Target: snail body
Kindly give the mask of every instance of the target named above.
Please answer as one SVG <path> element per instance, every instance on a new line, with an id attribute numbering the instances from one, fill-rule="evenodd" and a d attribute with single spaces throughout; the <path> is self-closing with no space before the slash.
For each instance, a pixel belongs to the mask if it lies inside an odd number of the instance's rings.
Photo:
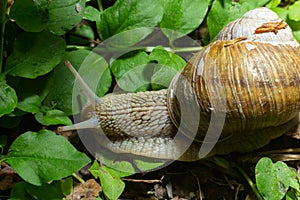
<path id="1" fill-rule="evenodd" d="M 66 63 L 75 76 L 87 95 L 90 103 L 83 109 L 82 116 L 84 121 L 76 125 L 60 127 L 60 131 L 87 128 L 101 129 L 110 140 L 107 146 L 110 150 L 120 153 L 129 153 L 149 157 L 164 159 L 176 159 L 189 161 L 200 159 L 210 151 L 209 155 L 229 153 L 233 151 L 249 151 L 267 144 L 269 140 L 279 136 L 299 122 L 297 118 L 300 110 L 300 45 L 294 39 L 290 28 L 273 12 L 265 8 L 257 8 L 247 13 L 241 18 L 230 23 L 221 31 L 214 41 L 193 57 L 182 70 L 173 79 L 168 89 L 157 91 L 110 95 L 104 97 L 100 99 L 93 94 L 70 64 Z M 217 143 L 205 150 L 205 154 L 198 153 L 206 146 L 212 143 Z"/>

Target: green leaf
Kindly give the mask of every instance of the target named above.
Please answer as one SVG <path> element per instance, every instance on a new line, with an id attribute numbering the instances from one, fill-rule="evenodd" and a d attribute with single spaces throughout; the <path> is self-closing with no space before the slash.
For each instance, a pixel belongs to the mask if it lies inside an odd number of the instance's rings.
<path id="1" fill-rule="evenodd" d="M 89 167 L 89 171 L 96 180 L 99 176 L 98 174 L 99 172 L 99 165 L 97 161 L 98 160 L 94 160 L 94 161 L 90 168 Z"/>
<path id="2" fill-rule="evenodd" d="M 102 157 L 99 157 L 100 162 L 105 166 L 106 166 L 106 170 L 110 172 L 114 177 L 120 177 L 118 178 L 129 176 L 136 173 L 134 167 L 133 169 L 132 163 L 128 162 L 128 160 L 124 160 L 116 162 L 114 159 L 111 159 L 104 156 L 100 156 Z"/>
<path id="3" fill-rule="evenodd" d="M 55 184 L 59 186 L 61 191 L 63 195 L 67 196 L 68 195 L 72 192 L 73 188 L 73 178 L 71 177 L 69 177 L 63 180 L 54 182 Z"/>
<path id="4" fill-rule="evenodd" d="M 290 187 L 294 188 L 299 190 L 300 188 L 300 184 L 297 179 L 297 175 L 295 171 L 291 170 L 288 165 L 283 162 L 279 161 L 274 164 L 274 165 L 279 182 L 281 182 L 284 186 L 286 189 L 286 190 Z"/>
<path id="5" fill-rule="evenodd" d="M 286 21 L 288 20 L 288 10 L 284 8 L 278 7 L 274 8 L 272 8 L 272 12 L 273 11 L 282 19 Z"/>
<path id="6" fill-rule="evenodd" d="M 95 91 L 96 95 L 100 97 L 104 95 L 109 89 L 111 85 L 112 81 L 112 79 L 108 65 L 108 64 L 103 57 L 99 56 L 98 54 L 94 52 L 90 52 L 86 57 L 82 63 L 80 68 L 78 72 L 85 81 L 93 91 Z"/>
<path id="7" fill-rule="evenodd" d="M 76 36 L 80 36 L 82 38 L 86 38 L 91 40 L 94 39 L 95 35 L 94 37 L 94 32 L 92 28 L 90 26 L 83 24 L 81 25 L 76 27 L 74 31 L 74 33 Z"/>
<path id="8" fill-rule="evenodd" d="M 77 25 L 82 19 L 83 14 L 85 5 L 85 0 L 68 0 L 62 1 L 54 0 L 50 1 L 44 0 L 37 1 L 31 0 L 17 0 L 13 5 L 11 9 L 10 16 L 11 18 L 15 19 L 17 24 L 26 31 L 37 32 L 44 30 L 45 28 L 52 33 L 58 35 L 62 35 Z"/>
<path id="9" fill-rule="evenodd" d="M 274 199 L 278 200 L 283 198 L 285 194 L 285 191 L 281 191 L 280 187 L 280 183 L 275 172 L 275 168 L 273 164 L 271 159 L 267 158 L 263 158 L 261 159 L 260 159 L 256 166 L 255 171 L 256 181 L 257 187 L 262 196 L 266 199 Z"/>
<path id="10" fill-rule="evenodd" d="M 96 91 L 97 96 L 103 96 L 107 92 L 110 87 L 112 79 L 108 65 L 104 59 L 96 53 L 86 50 L 75 50 L 77 51 L 65 52 L 63 60 L 69 60 L 76 69 L 79 70 L 79 73 L 93 91 Z M 80 103 L 82 106 L 87 100 L 77 86 L 75 91 L 74 84 L 75 79 L 71 72 L 61 63 L 54 69 L 53 76 L 54 82 L 52 82 L 56 84 L 51 85 L 50 91 L 43 104 L 47 106 L 52 104 L 54 109 L 58 109 L 64 111 L 67 115 L 78 114 L 81 109 Z M 77 93 L 82 95 L 81 102 L 78 102 Z M 72 101 L 72 95 L 74 95 L 74 101 Z"/>
<path id="11" fill-rule="evenodd" d="M 45 74 L 51 71 L 55 66 L 61 62 L 62 56 L 65 49 L 65 41 L 61 37 L 57 36 L 51 34 L 46 32 L 36 33 L 30 33 L 24 32 L 19 35 L 16 41 L 13 54 L 8 57 L 6 65 L 6 73 L 13 76 L 18 76 L 33 79 L 37 77 Z"/>
<path id="12" fill-rule="evenodd" d="M 257 164 L 255 170 L 257 187 L 259 191 L 265 199 L 282 199 L 286 194 L 290 187 L 295 189 L 299 191 L 300 188 L 300 184 L 297 179 L 297 173 L 292 170 L 283 162 L 279 161 L 273 164 L 271 158 L 261 158 Z"/>
<path id="13" fill-rule="evenodd" d="M 108 198 L 113 200 L 118 198 L 122 193 L 125 187 L 125 183 L 120 179 L 123 175 L 127 174 L 129 175 L 133 173 L 126 173 L 109 168 L 105 166 L 100 167 L 97 161 L 95 160 L 89 170 L 94 177 L 96 178 L 100 178 L 101 185 L 104 193 Z M 121 162 L 124 163 L 126 162 Z"/>
<path id="14" fill-rule="evenodd" d="M 17 108 L 25 112 L 28 112 L 33 114 L 37 113 L 40 109 L 41 105 L 41 99 L 38 95 L 32 94 L 27 94 L 27 95 L 21 98 L 19 98 L 20 100 L 17 105 Z"/>
<path id="15" fill-rule="evenodd" d="M 10 11 L 10 15 L 9 17 L 15 20 L 18 26 L 19 26 L 26 31 L 31 32 L 39 32 L 45 29 L 47 25 L 49 18 L 48 12 L 46 8 L 42 7 L 39 2 L 32 0 L 16 0 L 13 4 Z"/>
<path id="16" fill-rule="evenodd" d="M 192 1 L 188 0 L 169 0 L 167 1 L 163 1 L 164 5 L 164 14 L 162 19 L 160 23 L 160 27 L 161 27 L 163 32 L 167 35 L 170 40 L 172 41 L 185 35 L 191 32 L 197 28 L 202 22 L 206 15 L 207 9 L 208 11 L 209 0 L 196 0 Z"/>
<path id="17" fill-rule="evenodd" d="M 40 112 L 36 113 L 35 118 L 38 122 L 42 124 L 47 126 L 50 125 L 60 125 L 58 124 L 67 125 L 71 125 L 72 123 L 72 122 L 68 116 L 62 111 L 54 109 L 49 109 L 51 110 L 47 110 L 44 112 Z"/>
<path id="18" fill-rule="evenodd" d="M 213 39 L 219 32 L 222 28 L 230 22 L 242 16 L 244 13 L 257 7 L 260 7 L 264 5 L 270 1 L 268 0 L 252 0 L 254 1 L 242 0 L 238 2 L 238 3 L 231 0 L 215 0 L 213 4 L 211 9 L 208 15 L 207 22 L 208 27 L 210 35 L 210 38 Z"/>
<path id="19" fill-rule="evenodd" d="M 265 6 L 268 8 L 273 9 L 271 8 L 276 8 L 281 2 L 281 0 L 272 0 Z"/>
<path id="20" fill-rule="evenodd" d="M 298 31 L 294 31 L 293 34 L 296 40 L 300 43 L 300 30 Z"/>
<path id="21" fill-rule="evenodd" d="M 99 169 L 99 176 L 102 188 L 104 193 L 108 198 L 109 199 L 113 200 L 117 200 L 124 190 L 125 186 L 125 184 L 119 177 L 115 176 L 109 172 L 105 166 L 101 166 Z"/>
<path id="22" fill-rule="evenodd" d="M 53 0 L 51 1 L 47 1 L 49 5 L 47 7 L 49 11 L 49 20 L 48 24 L 47 29 L 48 30 L 53 33 L 58 35 L 62 35 L 73 28 L 74 27 L 82 20 L 82 18 L 84 11 L 85 4 L 85 0 L 66 0 L 62 1 L 58 0 Z"/>
<path id="23" fill-rule="evenodd" d="M 91 6 L 87 6 L 84 11 L 83 18 L 84 19 L 92 21 L 98 21 L 100 16 L 100 11 L 95 8 Z"/>
<path id="24" fill-rule="evenodd" d="M 136 166 L 140 171 L 147 171 L 161 168 L 163 166 L 167 163 L 168 163 L 168 162 L 160 160 L 159 159 L 155 161 L 153 161 L 153 159 L 150 161 L 140 159 L 142 160 L 135 159 L 137 160 L 135 160 Z"/>
<path id="25" fill-rule="evenodd" d="M 149 59 L 148 54 L 142 51 L 135 51 L 127 54 L 115 60 L 111 65 L 111 70 L 113 74 L 116 79 L 118 86 L 123 90 L 132 92 L 149 90 L 150 88 L 151 76 L 153 72 L 154 65 L 149 64 Z"/>
<path id="26" fill-rule="evenodd" d="M 113 176 L 118 177 L 122 177 L 129 176 L 133 174 L 147 171 L 151 171 L 151 170 L 160 168 L 168 163 L 168 161 L 163 161 L 159 159 L 155 160 L 146 158 L 128 157 L 122 157 L 122 160 L 118 160 L 118 162 L 116 162 L 115 158 L 112 158 L 106 155 L 102 155 L 97 157 L 98 160 L 107 168 L 106 170 L 110 172 Z M 98 169 L 98 163 L 94 163 L 92 167 L 90 169 L 91 172 L 94 176 L 96 178 L 98 177 L 96 173 Z"/>
<path id="27" fill-rule="evenodd" d="M 289 12 L 289 18 L 292 20 L 296 21 L 300 21 L 300 1 L 296 1 L 293 5 L 289 6 L 288 10 Z"/>
<path id="28" fill-rule="evenodd" d="M 49 200 L 47 199 L 56 200 L 61 200 L 61 199 L 66 196 L 64 195 L 58 190 L 61 189 L 56 187 L 52 184 L 44 184 L 41 186 L 37 186 L 29 184 L 25 188 L 28 194 L 29 194 L 36 199 L 43 200 Z"/>
<path id="29" fill-rule="evenodd" d="M 0 79 L 0 113 L 0 117 L 4 115 L 5 114 L 11 113 L 17 105 L 17 96 L 15 90 L 11 87 L 2 81 Z"/>
<path id="30" fill-rule="evenodd" d="M 158 64 L 154 69 L 154 73 L 151 79 L 151 81 L 152 89 L 156 90 L 168 87 L 171 81 L 176 74 L 184 67 L 186 63 L 185 60 L 176 54 L 167 51 L 163 49 L 157 48 L 155 48 L 151 53 L 149 56 L 150 60 L 158 62 L 159 66 Z"/>
<path id="31" fill-rule="evenodd" d="M 52 75 L 53 79 L 53 84 L 50 85 L 50 91 L 48 95 L 43 103 L 43 105 L 47 106 L 52 105 L 52 108 L 57 109 L 64 111 L 68 115 L 73 115 L 72 108 L 72 96 L 74 84 L 75 79 L 71 72 L 64 66 L 62 61 L 54 70 Z M 75 50 L 77 51 L 65 52 L 63 56 L 63 60 L 69 60 L 72 64 L 78 71 L 83 61 L 88 55 L 91 52 L 87 50 Z M 78 107 L 77 112 L 77 114 L 80 110 Z"/>
<path id="32" fill-rule="evenodd" d="M 250 1 L 246 0 L 243 0 L 239 1 L 241 4 L 244 4 L 242 5 L 251 8 L 248 10 L 251 10 L 258 7 L 261 7 L 267 4 L 270 0 L 256 0 Z"/>
<path id="33" fill-rule="evenodd" d="M 13 188 L 11 192 L 10 198 L 8 199 L 13 200 L 35 200 L 35 198 L 30 195 L 26 190 L 26 186 L 30 185 L 29 184 L 29 183 L 24 182 L 20 182 L 16 184 Z"/>
<path id="34" fill-rule="evenodd" d="M 124 31 L 116 34 L 103 41 L 103 43 L 97 47 L 97 51 L 98 51 L 102 53 L 107 53 L 105 52 L 112 53 L 117 52 L 117 53 L 121 52 L 123 54 L 124 52 L 127 53 L 130 47 L 134 46 L 138 42 L 142 40 L 153 31 L 153 28 L 146 27 L 142 27 L 140 28 L 136 28 Z"/>
<path id="35" fill-rule="evenodd" d="M 56 200 L 60 200 L 62 199 L 71 192 L 72 188 L 72 179 L 71 177 L 64 180 L 56 181 L 54 181 L 49 184 L 44 184 L 41 186 L 37 186 L 30 184 L 26 182 L 21 182 L 17 184 L 16 184 L 11 193 L 11 195 L 10 199 L 18 200 L 22 199 L 32 199 L 49 200 L 47 199 Z M 67 192 L 66 194 L 63 192 Z"/>
<path id="36" fill-rule="evenodd" d="M 113 6 L 108 8 L 100 14 L 100 18 L 97 22 L 97 30 L 99 35 L 102 40 L 104 40 L 112 36 L 127 30 L 137 30 L 136 34 L 128 34 L 128 39 L 136 41 L 135 43 L 149 34 L 149 30 L 143 28 L 153 28 L 161 21 L 163 14 L 163 8 L 160 0 L 145 1 L 135 0 L 120 0 L 115 2 Z"/>
<path id="37" fill-rule="evenodd" d="M 6 156 L 7 161 L 14 170 L 26 181 L 34 185 L 42 186 L 42 184 L 52 180 L 59 180 L 70 175 L 89 163 L 90 159 L 84 154 L 76 150 L 64 137 L 57 135 L 53 132 L 46 130 L 42 130 L 38 132 L 27 132 L 19 136 L 13 143 L 10 148 L 10 152 Z"/>

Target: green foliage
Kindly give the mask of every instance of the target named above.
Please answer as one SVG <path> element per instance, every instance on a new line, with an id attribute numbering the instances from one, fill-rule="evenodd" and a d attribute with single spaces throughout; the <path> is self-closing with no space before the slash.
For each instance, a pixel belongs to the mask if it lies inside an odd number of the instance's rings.
<path id="1" fill-rule="evenodd" d="M 125 183 L 121 180 L 121 177 L 127 176 L 132 174 L 135 172 L 131 173 L 125 173 L 112 168 L 109 168 L 105 166 L 99 166 L 97 161 L 95 161 L 89 170 L 90 170 L 91 174 L 96 178 L 100 178 L 100 180 L 104 193 L 107 197 L 109 199 L 114 200 L 119 198 L 125 187 Z M 121 166 L 123 170 L 125 168 L 127 167 L 132 168 L 132 166 L 128 166 L 124 166 L 125 162 L 121 162 Z M 119 165 L 120 167 L 120 164 L 116 164 Z"/>
<path id="2" fill-rule="evenodd" d="M 11 113 L 17 105 L 17 98 L 15 90 L 4 82 L 4 79 L 0 82 L 0 93 L 1 97 L 0 102 L 0 117 L 4 115 L 5 114 Z"/>
<path id="3" fill-rule="evenodd" d="M 131 30 L 137 30 L 134 35 L 130 35 L 135 39 L 130 39 L 134 41 L 138 42 L 150 33 L 151 29 L 146 28 L 153 28 L 161 21 L 163 14 L 163 8 L 160 0 L 145 1 L 135 0 L 119 0 L 111 7 L 100 13 L 99 21 L 97 21 L 97 27 L 98 33 L 101 39 L 104 40 L 112 36 L 124 31 Z"/>
<path id="4" fill-rule="evenodd" d="M 23 97 L 24 98 L 20 98 L 18 104 L 17 103 L 17 108 L 25 112 L 28 112 L 33 114 L 37 113 L 40 109 L 41 105 L 41 99 L 38 95 L 34 94 L 33 95 L 29 94 L 28 95 Z"/>
<path id="5" fill-rule="evenodd" d="M 111 70 L 113 74 L 117 81 L 119 87 L 123 90 L 133 92 L 151 90 L 155 90 L 165 88 L 167 88 L 175 74 L 181 69 L 182 69 L 186 62 L 178 55 L 160 48 L 155 48 L 149 55 L 143 51 L 137 51 L 131 52 L 115 60 L 111 65 Z M 156 64 L 153 63 L 156 62 Z"/>
<path id="6" fill-rule="evenodd" d="M 10 12 L 10 17 L 14 19 L 15 19 L 16 22 L 18 26 L 19 26 L 26 31 L 33 32 L 39 32 L 43 30 L 47 27 L 47 23 L 49 19 L 49 15 L 47 9 L 40 6 L 35 2 L 31 0 L 23 0 L 25 1 L 16 0 Z"/>
<path id="7" fill-rule="evenodd" d="M 124 90 L 133 92 L 138 91 L 143 91 L 150 90 L 150 79 L 152 71 L 153 65 L 147 65 L 150 61 L 146 52 L 142 51 L 136 51 L 125 55 L 121 57 L 114 61 L 111 65 L 111 69 L 114 76 L 115 77 L 120 88 Z"/>
<path id="8" fill-rule="evenodd" d="M 0 2 L 1 15 L 0 20 L 0 126 L 7 129 L 18 127 L 18 130 L 29 129 L 20 126 L 20 122 L 31 116 L 33 120 L 49 129 L 54 125 L 71 124 L 70 116 L 78 114 L 86 101 L 73 76 L 63 64 L 64 59 L 70 61 L 97 96 L 102 96 L 113 87 L 114 79 L 121 90 L 133 92 L 166 88 L 174 76 L 186 63 L 185 57 L 177 52 L 189 53 L 201 50 L 202 46 L 181 46 L 177 43 L 189 34 L 196 33 L 198 28 L 207 24 L 211 41 L 225 25 L 253 8 L 266 5 L 289 23 L 296 38 L 300 42 L 300 26 L 299 1 L 292 2 L 284 8 L 278 7 L 281 1 L 275 0 L 236 1 L 226 0 L 197 0 L 193 1 L 183 0 L 154 0 L 150 1 L 126 0 L 109 1 L 112 5 L 104 9 L 99 1 L 99 9 L 86 0 L 15 0 L 10 9 L 6 8 L 7 1 Z M 18 138 L 12 142 L 9 153 L 1 157 L 24 179 L 14 187 L 11 194 L 11 199 L 61 199 L 71 192 L 72 178 L 64 179 L 88 163 L 88 157 L 74 148 L 67 140 L 51 131 L 42 130 L 38 132 L 20 132 Z M 131 163 L 124 161 L 116 162 L 105 160 L 105 166 L 100 166 L 95 162 L 90 170 L 95 178 L 99 178 L 105 195 L 110 199 L 117 199 L 124 189 L 125 185 L 121 178 L 136 173 Z M 266 184 L 278 189 L 278 185 L 287 190 L 286 194 L 287 198 L 298 194 L 299 186 L 291 172 L 282 164 L 272 164 L 268 161 L 267 165 L 272 168 L 271 172 L 264 171 L 258 166 L 257 182 L 261 193 L 268 196 L 270 192 L 262 185 Z M 135 167 L 143 171 L 151 170 L 163 165 L 164 162 L 151 162 L 135 159 Z M 10 137 L 0 135 L 0 148 L 2 152 Z M 158 41 L 164 43 L 151 43 L 157 31 L 160 33 Z M 273 179 L 263 182 L 264 174 L 272 174 Z M 101 40 L 103 45 L 93 48 Z M 285 172 L 280 175 L 277 168 Z M 284 194 L 279 191 L 278 198 Z M 30 127 L 35 131 L 37 127 Z"/>
<path id="9" fill-rule="evenodd" d="M 81 21 L 84 8 L 85 4 L 85 0 L 71 0 L 59 1 L 55 0 L 51 1 L 43 0 L 39 1 L 25 0 L 16 0 L 11 9 L 9 17 L 15 20 L 18 25 L 24 30 L 30 32 L 39 32 L 43 30 L 47 30 L 53 33 L 58 35 L 62 35 L 73 28 L 77 24 Z"/>
<path id="10" fill-rule="evenodd" d="M 70 194 L 72 190 L 72 183 L 73 181 L 71 177 L 66 179 L 58 181 L 53 181 L 52 183 L 48 184 L 46 183 L 40 186 L 36 186 L 28 183 L 26 182 L 21 182 L 17 183 L 11 192 L 11 196 L 10 199 L 13 200 L 20 200 L 18 199 L 27 200 L 31 200 L 35 199 L 48 200 L 48 199 L 59 200 L 63 199 L 66 195 Z"/>
<path id="11" fill-rule="evenodd" d="M 43 109 L 35 114 L 35 118 L 40 124 L 45 125 L 57 125 L 61 124 L 66 125 L 71 125 L 72 123 L 70 119 L 68 117 L 63 111 L 54 109 L 50 109 L 46 107 L 43 107 L 46 109 Z"/>
<path id="12" fill-rule="evenodd" d="M 286 194 L 286 199 L 294 199 L 293 196 L 298 198 L 299 200 L 300 196 L 300 178 L 295 171 L 290 168 L 283 162 L 279 161 L 273 164 L 271 158 L 262 158 L 257 164 L 255 170 L 256 181 L 257 187 L 263 198 L 273 200 L 271 199 L 277 200 L 282 199 Z"/>
<path id="13" fill-rule="evenodd" d="M 45 74 L 51 71 L 55 66 L 61 62 L 63 54 L 65 50 L 65 41 L 60 37 L 47 32 L 33 33 L 24 32 L 19 35 L 16 39 L 14 48 L 14 52 L 8 57 L 6 64 L 5 73 L 9 75 L 35 79 L 34 78 Z"/>
<path id="14" fill-rule="evenodd" d="M 81 21 L 85 5 L 85 0 L 69 0 L 61 1 L 57 0 L 49 1 L 43 0 L 43 3 L 46 3 L 46 8 L 48 9 L 49 15 L 49 19 L 47 27 L 47 30 L 57 35 L 62 35 L 73 28 L 73 27 Z"/>
<path id="15" fill-rule="evenodd" d="M 271 9 L 275 12 L 280 16 L 280 18 L 284 19 L 289 25 L 292 28 L 294 36 L 297 41 L 300 41 L 300 11 L 299 13 L 300 6 L 300 2 L 298 1 L 292 1 L 286 8 L 278 7 L 280 0 L 279 2 L 276 0 L 271 0 L 267 5 L 267 7 Z"/>
<path id="16" fill-rule="evenodd" d="M 207 23 L 211 39 L 213 39 L 219 32 L 222 28 L 230 22 L 242 16 L 244 13 L 257 7 L 260 7 L 264 5 L 270 1 L 268 0 L 252 1 L 242 0 L 237 3 L 230 0 L 215 0 L 213 4 L 211 9 L 208 15 Z"/>
<path id="17" fill-rule="evenodd" d="M 186 63 L 184 59 L 176 54 L 167 51 L 163 49 L 158 47 L 159 48 L 156 48 L 150 53 L 149 58 L 152 61 L 154 61 L 158 63 L 154 68 L 152 77 L 151 78 L 151 86 L 153 90 L 159 90 L 157 89 L 167 88 L 169 85 L 174 76 L 184 67 Z"/>
<path id="18" fill-rule="evenodd" d="M 10 147 L 10 152 L 6 156 L 6 160 L 23 179 L 31 184 L 39 186 L 52 180 L 58 180 L 67 176 L 69 176 L 90 162 L 89 158 L 85 155 L 77 151 L 65 138 L 47 130 L 42 130 L 38 132 L 27 132 L 19 136 Z"/>
<path id="19" fill-rule="evenodd" d="M 161 27 L 163 32 L 167 35 L 171 42 L 195 30 L 202 22 L 205 16 L 208 9 L 209 0 L 196 0 L 192 1 L 188 0 L 169 0 L 167 1 L 163 1 L 164 11 L 163 17 L 160 23 L 160 27 Z"/>
<path id="20" fill-rule="evenodd" d="M 147 171 L 155 169 L 164 166 L 166 163 L 166 161 L 160 160 L 155 161 L 154 162 L 152 158 L 151 161 L 147 161 L 147 159 L 143 158 L 136 158 L 131 161 L 134 163 L 128 162 L 130 161 L 126 159 L 117 162 L 113 159 L 111 159 L 105 156 L 99 156 L 98 159 L 102 165 L 100 167 L 97 161 L 93 163 L 89 170 L 95 178 L 100 178 L 100 182 L 105 195 L 109 199 L 117 199 L 122 193 L 125 187 L 125 185 L 121 178 L 137 173 L 135 172 Z"/>
<path id="21" fill-rule="evenodd" d="M 296 2 L 292 5 L 290 6 L 288 10 L 289 12 L 289 19 L 295 21 L 300 21 L 300 11 L 299 13 L 300 7 L 300 2 L 298 1 Z"/>
<path id="22" fill-rule="evenodd" d="M 84 11 L 83 19 L 85 19 L 91 21 L 99 21 L 100 13 L 97 9 L 91 6 L 87 6 Z"/>
<path id="23" fill-rule="evenodd" d="M 95 91 L 98 96 L 103 96 L 108 90 L 111 84 L 112 80 L 111 74 L 110 74 L 107 62 L 100 56 L 88 50 L 76 50 L 65 52 L 63 56 L 63 60 L 69 60 L 77 70 L 90 87 L 91 89 Z M 53 80 L 49 88 L 49 92 L 43 103 L 43 105 L 47 106 L 52 105 L 52 108 L 61 110 L 68 115 L 76 114 L 80 112 L 80 107 L 78 100 L 72 102 L 73 98 L 72 97 L 73 92 L 82 96 L 82 92 L 78 91 L 76 92 L 71 89 L 73 89 L 75 80 L 74 77 L 64 65 L 65 64 L 61 63 L 53 70 Z M 81 102 L 79 103 L 84 103 L 86 98 L 82 97 Z M 57 87 L 58 84 L 61 87 Z M 80 65 L 81 67 L 79 71 Z"/>

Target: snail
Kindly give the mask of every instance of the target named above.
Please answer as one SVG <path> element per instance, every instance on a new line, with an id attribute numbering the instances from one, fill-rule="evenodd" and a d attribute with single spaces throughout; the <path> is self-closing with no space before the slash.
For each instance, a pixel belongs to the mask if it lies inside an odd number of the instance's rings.
<path id="1" fill-rule="evenodd" d="M 66 60 L 65 65 L 69 68 L 89 100 L 81 115 L 83 121 L 74 125 L 59 127 L 59 131 L 63 131 L 79 129 L 93 129 L 97 131 L 103 131 L 111 141 L 105 145 L 111 151 L 161 159 L 176 159 L 186 161 L 198 160 L 206 156 L 218 154 L 225 154 L 236 151 L 243 152 L 251 151 L 265 145 L 272 139 L 278 137 L 294 127 L 298 122 L 298 116 L 300 109 L 300 45 L 293 37 L 290 27 L 272 11 L 266 8 L 257 8 L 248 12 L 222 29 L 213 42 L 205 47 L 188 61 L 186 65 L 173 79 L 168 89 L 133 93 L 107 95 L 101 98 L 97 97 L 88 87 L 70 63 Z"/>

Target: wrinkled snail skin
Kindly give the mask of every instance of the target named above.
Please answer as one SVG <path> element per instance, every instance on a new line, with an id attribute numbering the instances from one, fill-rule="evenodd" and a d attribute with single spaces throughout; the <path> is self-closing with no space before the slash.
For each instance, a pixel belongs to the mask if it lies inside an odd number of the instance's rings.
<path id="1" fill-rule="evenodd" d="M 157 91 L 122 94 L 113 94 L 105 96 L 92 105 L 88 105 L 83 109 L 82 116 L 83 122 L 79 125 L 60 127 L 61 131 L 85 128 L 92 128 L 99 132 L 103 131 L 110 140 L 105 146 L 115 153 L 128 153 L 152 158 L 191 161 L 215 154 L 227 154 L 234 151 L 245 152 L 254 150 L 265 145 L 272 139 L 292 130 L 297 123 L 300 109 L 300 44 L 293 38 L 291 29 L 273 12 L 266 8 L 258 8 L 248 12 L 242 17 L 228 24 L 219 34 L 214 41 L 193 57 L 181 71 L 173 79 L 168 89 Z M 75 74 L 80 85 L 84 86 L 84 82 Z M 218 141 L 212 151 L 210 145 Z"/>
<path id="2" fill-rule="evenodd" d="M 116 153 L 128 153 L 142 156 L 169 160 L 170 159 L 174 160 L 180 158 L 190 145 L 191 141 L 187 138 L 178 136 L 174 139 L 174 138 L 177 133 L 177 129 L 171 121 L 168 113 L 167 102 L 167 89 L 156 91 L 107 95 L 101 98 L 102 102 L 94 107 L 89 105 L 83 109 L 82 116 L 85 117 L 81 120 L 97 119 L 98 128 L 94 128 L 99 132 L 104 132 L 111 142 L 104 144 L 110 150 Z M 193 147 L 188 156 L 185 156 L 184 160 L 192 160 L 199 156 Z"/>

